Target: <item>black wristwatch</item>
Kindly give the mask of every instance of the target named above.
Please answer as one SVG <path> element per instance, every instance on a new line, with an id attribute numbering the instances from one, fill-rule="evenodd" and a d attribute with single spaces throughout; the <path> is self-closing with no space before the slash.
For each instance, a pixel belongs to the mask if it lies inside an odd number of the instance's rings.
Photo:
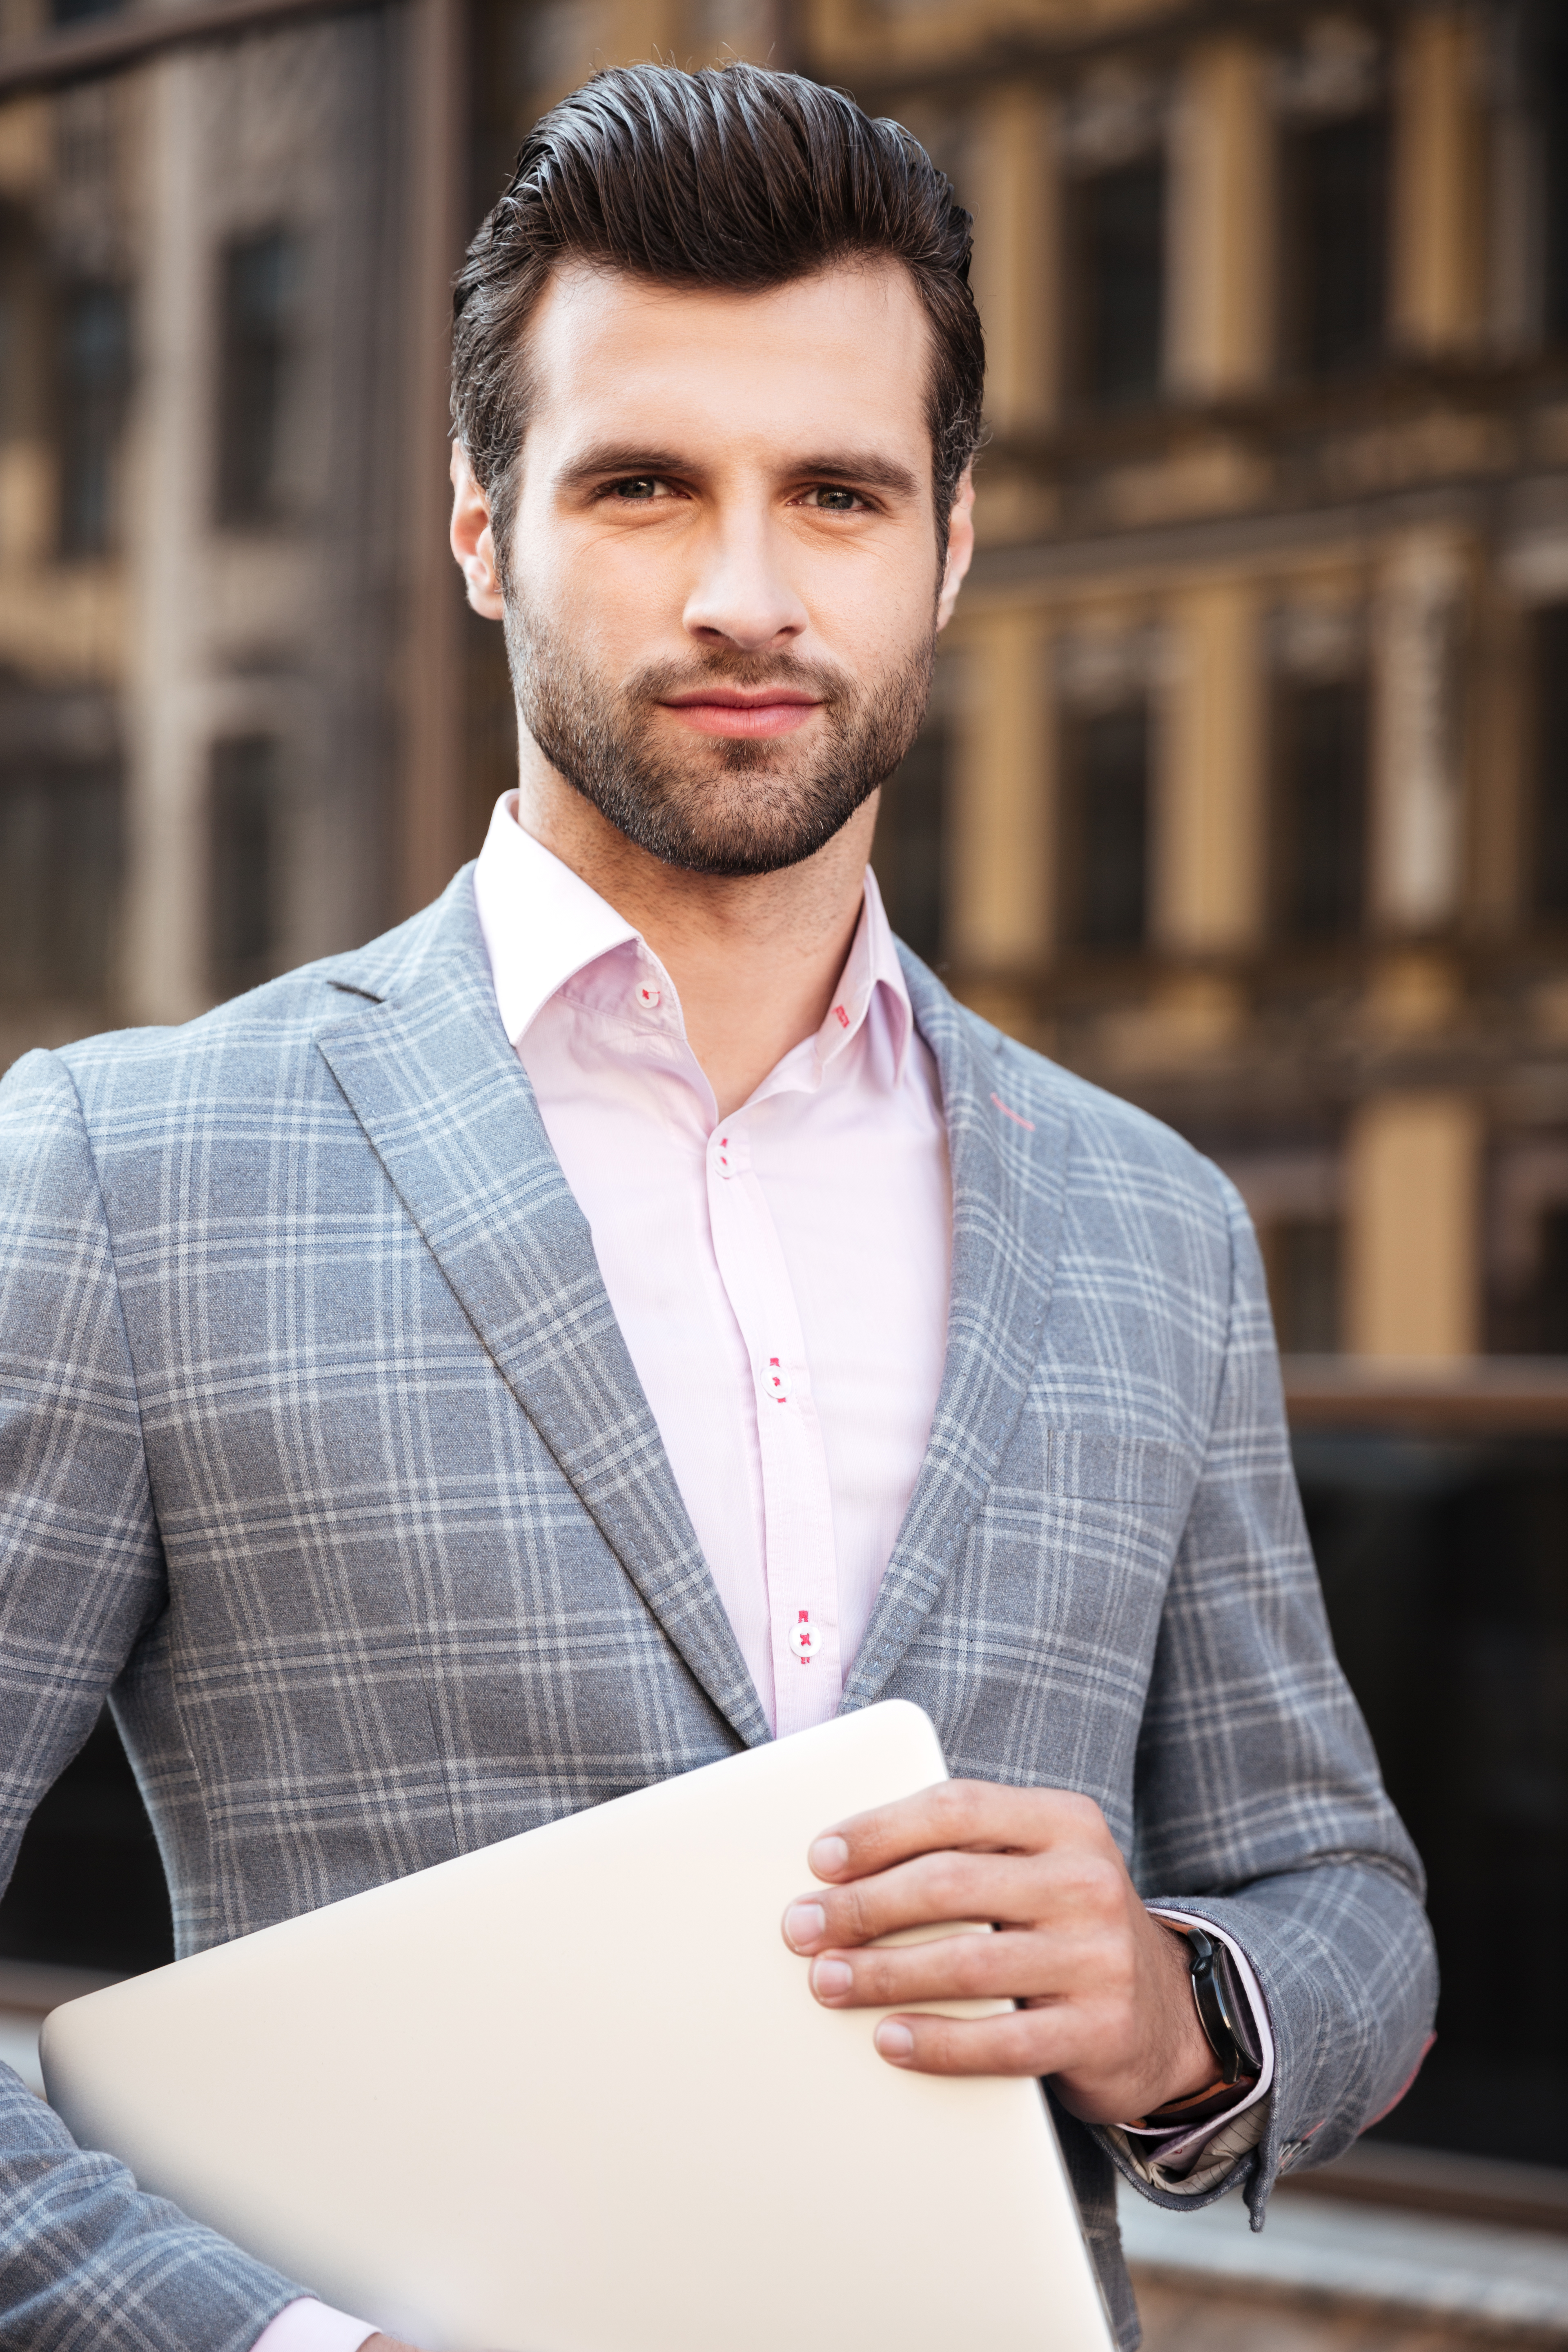
<path id="1" fill-rule="evenodd" d="M 1189 1944 L 1191 1978 L 1200 2023 L 1219 2066 L 1222 2081 L 1230 2086 L 1245 2076 L 1255 2077 L 1261 2072 L 1261 2047 L 1247 2000 L 1238 1981 L 1227 1950 L 1197 1927 L 1183 1928 Z"/>

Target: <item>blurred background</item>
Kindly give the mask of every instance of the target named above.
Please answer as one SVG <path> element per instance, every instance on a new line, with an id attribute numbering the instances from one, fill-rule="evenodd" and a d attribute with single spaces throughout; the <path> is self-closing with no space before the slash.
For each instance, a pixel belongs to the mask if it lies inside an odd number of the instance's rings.
<path id="1" fill-rule="evenodd" d="M 977 216 L 975 281 L 992 359 L 976 568 L 943 649 L 929 725 L 886 798 L 876 857 L 896 927 L 963 997 L 1016 1034 L 1171 1120 L 1236 1178 L 1259 1225 L 1283 1349 L 1300 1468 L 1339 1645 L 1430 1873 L 1446 1979 L 1439 2042 L 1411 2095 L 1331 2177 L 1367 2210 L 1448 2214 L 1563 2247 L 1568 2218 L 1568 5 L 1538 0 L 0 0 L 0 1061 L 110 1025 L 182 1020 L 295 962 L 361 941 L 430 898 L 477 845 L 513 753 L 500 633 L 466 614 L 445 546 L 445 323 L 448 275 L 534 116 L 599 62 L 745 57 L 798 67 L 914 128 Z M 67 1988 L 164 1958 L 168 1916 L 141 1802 L 108 1720 L 38 1816 L 0 1916 L 1 1993 L 23 2050 L 31 2016 Z M 1177 2258 L 1142 2249 L 1160 2345 L 1265 2342 L 1233 2279 L 1234 2336 L 1182 2304 Z M 1551 2298 L 1462 2325 L 1568 2343 L 1568 2272 Z M 1358 2346 L 1462 2339 L 1384 2333 L 1366 2284 L 1330 2286 Z M 1321 2253 L 1301 2257 L 1296 2308 L 1328 2294 Z"/>

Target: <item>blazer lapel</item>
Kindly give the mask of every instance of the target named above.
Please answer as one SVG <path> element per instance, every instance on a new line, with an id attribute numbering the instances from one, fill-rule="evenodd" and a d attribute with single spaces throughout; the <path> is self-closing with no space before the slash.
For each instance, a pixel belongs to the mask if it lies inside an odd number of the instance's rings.
<path id="1" fill-rule="evenodd" d="M 949 1139 L 953 1194 L 953 1239 L 948 1334 L 943 1375 L 924 1461 L 861 1645 L 843 1693 L 841 1713 L 877 1699 L 940 1593 L 1005 1451 L 1038 1360 L 1060 1234 L 1068 1128 L 1066 1113 L 1032 1097 L 1027 1121 L 998 1100 L 1004 1042 L 998 1035 L 994 1053 L 922 964 L 901 953 L 916 1021 L 938 1064 Z"/>
<path id="2" fill-rule="evenodd" d="M 560 1171 L 530 1085 L 500 1026 L 467 868 L 432 910 L 395 938 L 408 947 L 384 971 L 348 959 L 327 976 L 359 1003 L 318 1032 L 318 1045 L 387 1175 L 487 1349 L 665 1633 L 721 1713 L 749 1746 L 769 1739 L 767 1721 L 677 1486 L 668 1456 L 603 1284 L 589 1227 Z"/>

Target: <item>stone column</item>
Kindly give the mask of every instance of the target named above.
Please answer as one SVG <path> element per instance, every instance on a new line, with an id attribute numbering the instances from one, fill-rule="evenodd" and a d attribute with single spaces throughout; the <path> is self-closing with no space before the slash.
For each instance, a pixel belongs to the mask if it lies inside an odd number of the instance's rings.
<path id="1" fill-rule="evenodd" d="M 1251 582 L 1239 579 L 1211 582 L 1188 591 L 1166 611 L 1171 646 L 1154 800 L 1152 935 L 1159 948 L 1180 954 L 1231 953 L 1255 945 L 1263 929 L 1263 652 L 1257 590 Z"/>
<path id="2" fill-rule="evenodd" d="M 126 507 L 131 625 L 128 681 L 127 876 L 124 995 L 131 1020 L 170 1024 L 193 1016 L 210 1001 L 206 967 L 205 769 L 199 698 L 204 645 L 201 547 L 211 475 L 209 383 L 213 375 L 202 104 L 205 57 L 199 51 L 169 57 L 146 68 L 144 270 L 141 289 L 139 391 Z"/>
<path id="3" fill-rule="evenodd" d="M 965 670 L 952 811 L 952 877 L 950 923 L 954 961 L 968 974 L 1027 974 L 1044 962 L 1051 944 L 1055 887 L 1049 862 L 1053 840 L 1054 765 L 1049 620 L 1034 608 L 994 611 L 971 623 L 963 639 Z"/>
<path id="4" fill-rule="evenodd" d="M 1397 57 L 1392 257 L 1392 320 L 1396 338 L 1408 349 L 1435 353 L 1465 349 L 1481 338 L 1485 321 L 1484 265 L 1487 212 L 1480 106 L 1481 64 L 1478 30 L 1471 12 L 1450 5 L 1406 12 Z"/>
<path id="5" fill-rule="evenodd" d="M 467 17 L 458 0 L 420 0 L 411 17 L 413 64 L 409 152 L 413 186 L 408 266 L 407 510 L 409 533 L 400 670 L 403 711 L 398 913 L 411 914 L 443 890 L 464 856 L 459 661 L 462 591 L 446 541 L 450 499 L 447 478 L 451 279 L 461 256 L 465 195 L 464 58 Z"/>
<path id="6" fill-rule="evenodd" d="M 987 342 L 986 412 L 993 428 L 1004 436 L 1047 429 L 1055 420 L 1060 404 L 1060 241 L 1057 108 L 1047 94 L 1027 88 L 993 90 L 979 110 L 973 141 L 974 207 L 977 224 L 973 284 Z"/>
<path id="7" fill-rule="evenodd" d="M 1408 534 L 1395 547 L 1384 572 L 1378 624 L 1379 660 L 1377 734 L 1373 826 L 1373 911 L 1384 933 L 1419 933 L 1441 927 L 1454 916 L 1458 902 L 1463 761 L 1459 676 L 1468 580 L 1464 548 L 1450 533 L 1422 531 Z"/>
<path id="8" fill-rule="evenodd" d="M 1187 58 L 1173 122 L 1169 376 L 1177 393 L 1206 400 L 1243 393 L 1264 384 L 1270 373 L 1275 331 L 1270 296 L 1274 246 L 1273 132 L 1261 53 L 1249 40 L 1228 38 L 1198 45 Z"/>
<path id="9" fill-rule="evenodd" d="M 1479 1171 L 1482 1129 L 1476 1105 L 1459 1093 L 1385 1094 L 1364 1104 L 1351 1124 L 1346 1154 L 1348 1346 L 1356 1354 L 1436 1360 L 1463 1357 L 1477 1351 L 1479 1318 Z"/>

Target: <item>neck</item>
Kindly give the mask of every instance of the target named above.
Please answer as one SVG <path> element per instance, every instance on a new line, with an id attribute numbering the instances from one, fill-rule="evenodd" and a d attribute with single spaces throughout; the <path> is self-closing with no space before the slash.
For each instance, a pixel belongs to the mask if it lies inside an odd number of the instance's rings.
<path id="1" fill-rule="evenodd" d="M 689 1042 L 712 1088 L 721 1118 L 742 1105 L 784 1054 L 816 1032 L 826 1017 L 858 920 L 879 797 L 875 793 L 831 841 L 806 861 L 774 873 L 753 877 L 713 877 L 669 867 L 637 846 L 551 768 L 524 736 L 517 814 L 522 827 L 580 877 L 638 931 L 670 975 L 679 996 Z"/>

